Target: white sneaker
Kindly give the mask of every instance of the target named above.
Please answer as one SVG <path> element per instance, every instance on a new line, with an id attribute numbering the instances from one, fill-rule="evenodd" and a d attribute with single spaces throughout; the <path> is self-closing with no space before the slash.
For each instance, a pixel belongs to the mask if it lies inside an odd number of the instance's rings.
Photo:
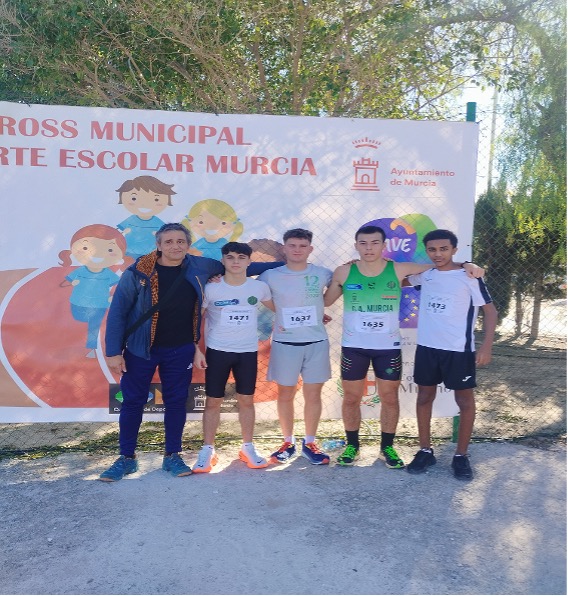
<path id="1" fill-rule="evenodd" d="M 203 446 L 199 452 L 197 461 L 193 467 L 193 474 L 204 473 L 209 473 L 212 469 L 212 467 L 216 465 L 218 461 L 218 457 L 214 448 L 207 447 Z"/>
<path id="2" fill-rule="evenodd" d="M 242 446 L 239 452 L 239 458 L 250 468 L 255 469 L 264 468 L 268 466 L 267 460 L 259 455 L 256 451 L 254 445 L 246 447 Z"/>

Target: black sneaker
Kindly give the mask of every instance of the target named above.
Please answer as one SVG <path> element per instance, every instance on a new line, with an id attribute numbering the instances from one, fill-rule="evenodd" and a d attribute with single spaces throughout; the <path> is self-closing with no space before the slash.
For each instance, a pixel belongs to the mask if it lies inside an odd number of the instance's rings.
<path id="1" fill-rule="evenodd" d="M 436 464 L 436 459 L 434 456 L 433 449 L 420 449 L 415 455 L 412 461 L 407 466 L 407 471 L 412 474 L 418 474 L 426 472 L 429 467 Z"/>
<path id="2" fill-rule="evenodd" d="M 473 473 L 469 461 L 469 455 L 454 455 L 451 466 L 453 471 L 454 476 L 458 479 L 463 480 L 471 480 L 473 477 Z"/>

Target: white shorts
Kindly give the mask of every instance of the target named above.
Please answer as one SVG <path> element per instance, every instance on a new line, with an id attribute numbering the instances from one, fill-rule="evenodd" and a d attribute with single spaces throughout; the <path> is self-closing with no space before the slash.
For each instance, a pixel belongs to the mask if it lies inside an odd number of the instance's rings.
<path id="1" fill-rule="evenodd" d="M 331 378 L 331 370 L 329 352 L 329 341 L 326 340 L 305 345 L 293 345 L 272 341 L 271 350 L 267 376 L 267 380 L 272 381 L 284 386 L 296 386 L 300 375 L 304 383 L 323 383 Z"/>

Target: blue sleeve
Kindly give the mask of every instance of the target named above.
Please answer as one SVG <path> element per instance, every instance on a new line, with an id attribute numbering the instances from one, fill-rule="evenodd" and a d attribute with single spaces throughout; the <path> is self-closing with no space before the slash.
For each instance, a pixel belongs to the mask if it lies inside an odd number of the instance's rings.
<path id="1" fill-rule="evenodd" d="M 128 270 L 123 273 L 118 283 L 108 311 L 105 338 L 105 351 L 107 356 L 113 356 L 122 354 L 124 343 L 128 317 L 137 299 L 138 295 L 135 276 L 131 271 Z"/>
<path id="2" fill-rule="evenodd" d="M 286 262 L 252 262 L 247 269 L 247 276 L 255 276 L 260 274 L 268 270 L 283 266 Z"/>

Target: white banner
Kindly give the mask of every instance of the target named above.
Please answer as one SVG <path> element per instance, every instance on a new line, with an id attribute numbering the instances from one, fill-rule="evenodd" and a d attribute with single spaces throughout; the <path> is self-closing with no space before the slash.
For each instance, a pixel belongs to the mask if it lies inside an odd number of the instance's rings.
<path id="1" fill-rule="evenodd" d="M 251 243 L 255 260 L 278 260 L 283 231 L 298 226 L 314 231 L 313 263 L 332 268 L 354 257 L 354 233 L 362 224 L 377 223 L 387 231 L 388 256 L 396 260 L 428 262 L 421 240 L 426 232 L 439 227 L 452 229 L 461 239 L 457 259 L 470 259 L 476 175 L 478 125 L 472 123 L 244 115 L 220 115 L 136 110 L 12 104 L 0 102 L 0 179 L 3 212 L 0 237 L 0 422 L 116 420 L 121 398 L 116 379 L 106 367 L 101 349 L 108 303 L 119 275 L 135 257 L 153 249 L 155 231 L 165 222 L 183 221 L 192 230 L 194 253 L 219 259 L 221 245 L 232 239 Z M 401 392 L 402 416 L 414 416 L 415 389 L 411 369 L 418 297 L 413 289 L 404 291 L 401 312 L 405 362 Z M 324 418 L 341 417 L 338 376 L 341 306 L 333 305 L 328 330 L 331 338 L 334 376 L 324 390 Z M 275 389 L 260 376 L 257 392 L 259 418 L 275 416 Z M 101 252 L 97 265 L 81 263 L 81 240 L 95 237 Z M 202 409 L 203 381 L 196 372 L 187 416 L 196 418 Z M 452 393 L 442 389 L 433 414 L 447 416 L 457 413 Z M 260 375 L 268 357 L 270 319 L 265 315 L 260 331 Z M 162 412 L 159 380 L 156 376 L 148 401 L 148 420 Z M 377 416 L 378 399 L 371 388 L 364 398 L 364 416 Z M 81 308 L 87 293 L 96 306 L 96 315 Z M 227 399 L 226 412 L 231 413 L 233 400 Z M 93 281 L 92 272 L 105 274 Z"/>

